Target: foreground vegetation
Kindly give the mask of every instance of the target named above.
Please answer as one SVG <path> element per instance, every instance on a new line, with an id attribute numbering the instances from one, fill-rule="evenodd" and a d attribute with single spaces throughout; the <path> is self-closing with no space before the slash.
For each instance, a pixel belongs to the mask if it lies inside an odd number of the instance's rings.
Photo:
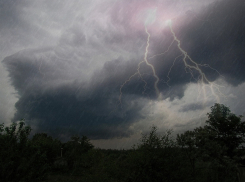
<path id="1" fill-rule="evenodd" d="M 187 131 L 174 138 L 169 130 L 161 135 L 157 134 L 157 129 L 154 125 L 149 133 L 142 135 L 140 142 L 129 150 L 111 150 L 95 149 L 86 136 L 79 137 L 74 135 L 69 142 L 63 143 L 44 133 L 37 133 L 32 138 L 28 138 L 32 129 L 22 121 L 18 124 L 14 123 L 9 127 L 0 126 L 0 181 L 11 181 L 15 182 L 24 181 L 43 181 L 52 182 L 57 181 L 61 182 L 92 181 L 106 181 L 129 182 L 133 181 L 152 182 L 157 181 L 180 182 L 189 182 L 193 181 L 204 182 L 231 182 L 239 181 L 238 166 L 243 164 L 242 156 L 245 155 L 243 148 L 244 140 L 245 122 L 241 122 L 241 116 L 237 116 L 230 112 L 229 108 L 220 104 L 215 104 L 208 115 L 208 119 L 205 126 L 196 128 L 191 131 Z"/>

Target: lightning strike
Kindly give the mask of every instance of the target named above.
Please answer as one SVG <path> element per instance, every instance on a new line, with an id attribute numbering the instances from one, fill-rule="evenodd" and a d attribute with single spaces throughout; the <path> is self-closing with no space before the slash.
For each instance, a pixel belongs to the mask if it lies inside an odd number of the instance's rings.
<path id="1" fill-rule="evenodd" d="M 189 73 L 193 79 L 197 81 L 198 85 L 198 94 L 199 92 L 198 98 L 199 98 L 201 94 L 201 92 L 204 98 L 204 102 L 206 102 L 208 98 L 207 95 L 207 89 L 208 87 L 212 94 L 219 103 L 220 99 L 219 95 L 226 97 L 220 90 L 221 86 L 209 80 L 205 74 L 202 70 L 201 67 L 207 67 L 213 70 L 219 74 L 222 78 L 222 76 L 218 71 L 207 64 L 199 64 L 195 62 L 181 46 L 181 42 L 177 37 L 173 29 L 172 24 L 172 20 L 170 19 L 164 22 L 169 27 L 173 37 L 173 41 L 171 43 L 168 47 L 167 50 L 162 53 L 154 55 L 148 58 L 148 54 L 149 50 L 150 42 L 151 35 L 148 30 L 146 26 L 150 24 L 150 20 L 153 20 L 154 18 L 152 15 L 145 23 L 145 31 L 147 35 L 147 38 L 145 51 L 144 56 L 144 60 L 139 63 L 138 65 L 137 72 L 132 75 L 121 85 L 120 90 L 120 92 L 119 101 L 121 105 L 122 91 L 122 90 L 125 85 L 126 84 L 131 81 L 131 79 L 137 75 L 138 75 L 145 84 L 143 93 L 143 95 L 146 90 L 147 82 L 143 79 L 142 74 L 140 71 L 140 67 L 142 63 L 144 63 L 151 68 L 151 69 L 153 73 L 153 77 L 155 78 L 154 87 L 157 97 L 158 95 L 158 100 L 162 98 L 161 94 L 158 88 L 158 84 L 160 80 L 156 73 L 155 66 L 148 62 L 148 59 L 151 59 L 157 56 L 163 55 L 169 51 L 171 47 L 174 43 L 175 42 L 177 43 L 177 47 L 181 53 L 181 54 L 174 59 L 173 63 L 170 68 L 167 75 L 168 80 L 165 82 L 168 86 L 170 89 L 169 81 L 171 80 L 170 75 L 171 72 L 173 67 L 174 66 L 177 59 L 182 56 L 183 58 L 182 60 L 185 66 L 186 73 Z M 196 77 L 195 79 L 193 71 L 197 71 L 199 75 L 197 79 Z"/>
<path id="2" fill-rule="evenodd" d="M 147 34 L 147 43 L 144 56 L 144 61 L 141 61 L 138 65 L 137 72 L 130 76 L 128 80 L 127 80 L 121 85 L 120 89 L 119 102 L 121 103 L 122 92 L 122 88 L 126 85 L 124 84 L 128 83 L 134 76 L 139 75 L 139 76 L 144 83 L 145 83 L 144 87 L 144 91 L 141 93 L 145 94 L 144 93 L 146 90 L 147 83 L 143 78 L 141 73 L 140 72 L 140 66 L 142 63 L 146 63 L 146 65 L 150 67 L 152 70 L 154 78 L 155 76 L 156 81 L 154 82 L 154 86 L 156 93 L 157 96 L 160 97 L 160 92 L 157 85 L 158 85 L 159 80 L 160 80 L 158 76 L 157 77 L 155 69 L 153 65 L 149 63 L 147 58 L 148 56 L 148 51 L 150 44 L 149 45 L 150 37 L 151 36 L 147 29 L 147 27 L 145 24 L 145 31 Z"/>
<path id="3" fill-rule="evenodd" d="M 147 29 L 147 25 L 149 25 L 153 23 L 155 21 L 156 17 L 156 8 L 155 8 L 146 19 L 144 24 L 146 35 L 147 33 L 147 39 L 145 51 L 144 57 L 144 61 L 141 61 L 138 65 L 137 72 L 132 75 L 121 85 L 120 90 L 119 101 L 121 105 L 122 91 L 122 89 L 125 85 L 127 83 L 134 77 L 137 75 L 139 75 L 139 76 L 144 83 L 145 83 L 144 87 L 144 91 L 141 93 L 143 94 L 145 93 L 147 85 L 147 82 L 144 80 L 140 71 L 140 67 L 142 63 L 144 63 L 152 69 L 153 75 L 155 77 L 156 81 L 154 82 L 154 86 L 156 93 L 159 99 L 161 97 L 160 92 L 157 85 L 160 79 L 159 78 L 156 74 L 156 72 L 154 66 L 148 62 L 148 52 L 150 44 L 149 41 L 151 36 Z"/>
<path id="4" fill-rule="evenodd" d="M 154 87 L 156 91 L 157 96 L 161 95 L 160 94 L 159 90 L 157 86 L 159 81 L 159 78 L 156 74 L 156 72 L 154 66 L 148 62 L 147 58 L 148 56 L 148 49 L 150 44 L 149 43 L 150 37 L 150 33 L 148 31 L 146 26 L 145 25 L 145 30 L 148 36 L 147 40 L 147 44 L 145 52 L 144 60 L 146 64 L 150 67 L 151 67 L 151 68 L 153 72 L 153 76 L 154 76 L 156 80 L 154 84 Z"/>
<path id="5" fill-rule="evenodd" d="M 221 86 L 212 82 L 207 78 L 205 74 L 200 67 L 208 67 L 214 70 L 220 75 L 220 73 L 215 69 L 206 64 L 203 65 L 201 64 L 196 63 L 188 54 L 185 50 L 183 50 L 181 46 L 181 42 L 177 37 L 172 27 L 172 21 L 168 19 L 167 23 L 170 28 L 172 34 L 174 39 L 177 43 L 177 46 L 180 51 L 184 57 L 182 59 L 185 66 L 185 69 L 188 74 L 188 70 L 194 80 L 195 79 L 199 84 L 199 94 L 200 94 L 202 90 L 205 101 L 207 100 L 206 86 L 207 87 L 211 90 L 211 92 L 218 102 L 220 102 L 220 99 L 217 93 L 215 92 L 217 92 L 223 96 L 225 97 L 220 90 L 220 88 Z M 199 73 L 199 77 L 198 80 L 195 78 L 194 79 L 193 71 L 194 70 L 195 70 Z M 168 75 L 169 80 L 168 81 L 170 80 L 169 75 L 170 72 L 174 64 L 171 67 L 169 72 Z M 189 64 L 187 61 L 188 59 L 190 62 Z"/>

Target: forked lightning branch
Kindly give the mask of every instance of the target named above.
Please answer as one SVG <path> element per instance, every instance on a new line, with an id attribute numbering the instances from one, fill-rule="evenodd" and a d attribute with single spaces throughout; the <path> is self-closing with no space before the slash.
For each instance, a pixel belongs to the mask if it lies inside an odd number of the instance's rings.
<path id="1" fill-rule="evenodd" d="M 209 80 L 206 75 L 202 69 L 202 67 L 207 67 L 215 71 L 220 75 L 220 73 L 215 69 L 206 64 L 199 64 L 192 59 L 189 55 L 181 46 L 181 42 L 177 37 L 174 31 L 173 26 L 173 22 L 170 18 L 169 20 L 165 21 L 165 23 L 170 30 L 173 37 L 173 40 L 165 52 L 150 57 L 150 59 L 157 56 L 166 54 L 175 41 L 176 45 L 177 43 L 177 49 L 179 50 L 180 54 L 176 55 L 176 57 L 173 61 L 173 63 L 169 70 L 167 75 L 168 81 L 168 82 L 172 79 L 169 77 L 171 70 L 175 64 L 176 59 L 181 56 L 183 57 L 182 61 L 183 61 L 185 70 L 198 84 L 198 94 L 202 99 L 203 97 L 203 102 L 206 102 L 209 96 L 207 93 L 208 89 L 211 93 L 213 97 L 214 96 L 217 102 L 220 102 L 220 96 L 226 97 L 225 96 L 220 90 L 221 86 Z M 160 80 L 156 72 L 154 65 L 149 62 L 148 59 L 148 54 L 150 45 L 150 41 L 151 35 L 148 30 L 148 27 L 155 19 L 156 10 L 155 9 L 152 15 L 147 18 L 144 25 L 145 29 L 145 33 L 147 34 L 146 46 L 144 55 L 144 59 L 140 63 L 139 61 L 138 67 L 135 73 L 132 75 L 121 85 L 120 90 L 119 102 L 121 103 L 123 94 L 123 87 L 129 82 L 130 82 L 133 77 L 138 76 L 142 79 L 141 80 L 145 83 L 143 94 L 146 90 L 147 83 L 143 78 L 141 71 L 140 73 L 140 68 L 143 63 L 144 63 L 149 67 L 151 68 L 152 72 L 152 76 L 155 78 L 154 85 L 155 92 L 159 100 L 161 100 L 162 96 L 160 91 L 158 87 L 159 81 Z M 193 74 L 194 71 L 198 73 L 199 76 L 196 79 Z M 167 84 L 169 87 L 168 83 Z"/>

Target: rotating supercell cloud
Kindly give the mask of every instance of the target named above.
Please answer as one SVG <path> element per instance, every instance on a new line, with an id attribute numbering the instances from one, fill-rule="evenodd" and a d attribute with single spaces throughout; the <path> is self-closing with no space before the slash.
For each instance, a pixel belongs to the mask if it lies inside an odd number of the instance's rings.
<path id="1" fill-rule="evenodd" d="M 245 8 L 245 3 L 241 0 L 211 0 L 204 3 L 195 0 L 179 1 L 160 0 L 148 1 L 109 0 L 99 1 L 50 1 L 35 2 L 27 0 L 13 1 L 7 1 L 1 0 L 0 26 L 1 34 L 1 85 L 5 85 L 0 89 L 1 99 L 1 119 L 7 123 L 25 118 L 26 122 L 31 125 L 36 132 L 46 132 L 55 137 L 65 139 L 75 134 L 85 135 L 92 139 L 95 145 L 100 147 L 111 148 L 129 147 L 138 137 L 141 132 L 148 131 L 150 126 L 155 125 L 161 130 L 170 129 L 177 131 L 183 131 L 203 124 L 210 106 L 216 103 L 222 103 L 228 105 L 234 113 L 243 114 L 245 101 L 243 96 L 245 75 L 244 48 L 245 16 L 243 12 Z"/>

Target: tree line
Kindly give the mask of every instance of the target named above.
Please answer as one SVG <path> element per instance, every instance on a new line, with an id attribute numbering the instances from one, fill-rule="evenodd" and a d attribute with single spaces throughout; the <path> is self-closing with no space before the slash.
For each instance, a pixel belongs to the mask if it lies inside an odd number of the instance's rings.
<path id="1" fill-rule="evenodd" d="M 229 108 L 221 104 L 216 104 L 211 107 L 211 112 L 207 114 L 208 118 L 204 126 L 187 131 L 174 137 L 171 130 L 161 134 L 157 133 L 157 127 L 153 126 L 148 134 L 143 134 L 138 144 L 134 145 L 130 150 L 107 150 L 95 148 L 86 136 L 75 136 L 71 137 L 70 141 L 63 143 L 57 139 L 54 139 L 46 133 L 37 133 L 30 139 L 31 126 L 25 126 L 24 119 L 18 123 L 13 123 L 8 127 L 4 127 L 4 123 L 0 125 L 0 181 L 11 181 L 15 182 L 26 181 L 110 181 L 117 181 L 128 182 L 132 181 L 152 182 L 156 181 L 183 182 L 199 181 L 200 182 L 240 182 L 242 177 L 238 168 L 245 164 L 244 160 L 245 122 L 242 121 L 242 116 L 238 116 L 232 113 Z"/>

